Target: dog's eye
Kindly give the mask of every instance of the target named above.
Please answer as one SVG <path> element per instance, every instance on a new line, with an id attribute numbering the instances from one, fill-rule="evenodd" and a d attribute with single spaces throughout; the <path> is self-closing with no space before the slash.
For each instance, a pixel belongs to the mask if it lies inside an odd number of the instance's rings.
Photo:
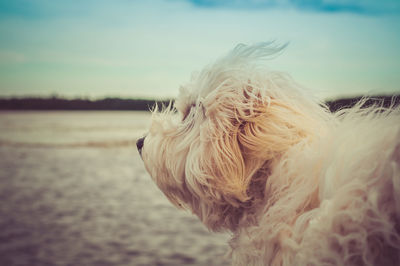
<path id="1" fill-rule="evenodd" d="M 190 113 L 192 109 L 193 108 L 197 106 L 193 103 L 193 104 L 190 105 L 186 107 L 183 113 L 183 117 L 182 121 L 184 121 Z"/>

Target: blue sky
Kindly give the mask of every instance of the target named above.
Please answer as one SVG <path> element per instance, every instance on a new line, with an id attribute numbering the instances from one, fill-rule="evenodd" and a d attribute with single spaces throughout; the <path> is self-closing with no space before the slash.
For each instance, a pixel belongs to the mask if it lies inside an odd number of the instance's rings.
<path id="1" fill-rule="evenodd" d="M 348 12 L 362 14 L 384 14 L 398 12 L 400 7 L 398 0 L 383 0 L 379 1 L 373 0 L 188 0 L 196 6 L 212 8 L 232 8 L 253 9 L 264 8 L 262 9 L 271 8 L 280 8 L 284 9 L 293 8 L 303 10 L 321 12 Z"/>
<path id="2" fill-rule="evenodd" d="M 187 82 L 192 72 L 201 68 L 227 52 L 239 43 L 252 43 L 275 40 L 279 43 L 290 42 L 283 54 L 268 62 L 269 68 L 289 72 L 298 82 L 322 98 L 329 98 L 346 95 L 367 94 L 400 93 L 400 0 L 365 1 L 353 0 L 249 0 L 159 0 L 145 1 L 123 0 L 82 0 L 78 1 L 42 0 L 0 0 L 0 96 L 18 96 L 29 95 L 44 96 L 56 94 L 69 97 L 147 97 L 156 98 L 173 97 L 177 95 L 179 86 Z"/>

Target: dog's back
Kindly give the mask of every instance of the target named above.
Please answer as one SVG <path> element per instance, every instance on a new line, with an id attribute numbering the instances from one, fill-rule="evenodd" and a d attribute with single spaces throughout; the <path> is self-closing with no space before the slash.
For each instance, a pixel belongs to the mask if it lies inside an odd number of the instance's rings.
<path id="1" fill-rule="evenodd" d="M 270 183 L 282 179 L 282 175 L 291 176 L 291 187 L 287 189 L 287 195 L 280 195 L 278 200 L 272 204 L 267 201 L 267 205 L 259 220 L 259 224 L 242 230 L 232 243 L 234 250 L 234 264 L 241 265 L 245 262 L 250 265 L 400 265 L 400 114 L 399 109 L 383 111 L 375 108 L 363 109 L 357 107 L 337 114 L 329 124 L 329 130 L 314 141 L 312 145 L 295 149 L 283 159 L 287 162 L 275 166 L 270 177 Z M 288 209 L 293 209 L 292 214 L 284 213 Z"/>

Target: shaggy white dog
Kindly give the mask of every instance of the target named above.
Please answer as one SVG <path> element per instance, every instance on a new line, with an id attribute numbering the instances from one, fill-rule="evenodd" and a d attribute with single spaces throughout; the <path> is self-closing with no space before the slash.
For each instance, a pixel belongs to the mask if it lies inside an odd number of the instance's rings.
<path id="1" fill-rule="evenodd" d="M 229 230 L 234 234 L 231 241 L 233 265 L 400 265 L 400 108 L 384 108 L 379 106 L 362 108 L 362 102 L 351 108 L 332 113 L 320 102 L 308 94 L 286 74 L 266 69 L 261 61 L 276 54 L 282 47 L 274 47 L 270 42 L 251 46 L 239 45 L 231 52 L 194 76 L 188 84 L 182 87 L 174 108 L 154 112 L 150 130 L 146 138 L 138 140 L 137 145 L 148 171 L 158 186 L 173 204 L 178 207 L 191 210 L 212 231 Z"/>

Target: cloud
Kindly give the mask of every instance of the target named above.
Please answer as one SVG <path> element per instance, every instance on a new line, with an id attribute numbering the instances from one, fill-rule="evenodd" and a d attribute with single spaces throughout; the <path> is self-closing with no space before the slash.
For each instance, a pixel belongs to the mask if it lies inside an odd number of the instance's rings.
<path id="1" fill-rule="evenodd" d="M 292 9 L 305 10 L 323 12 L 344 12 L 364 14 L 400 13 L 400 1 L 396 0 L 383 0 L 379 1 L 373 0 L 184 0 L 188 1 L 194 5 L 199 7 L 210 8 L 228 8 L 251 9 L 287 8 Z"/>
<path id="2" fill-rule="evenodd" d="M 108 3 L 104 0 L 72 0 L 68 1 L 60 0 L 15 0 L 11 1 L 5 0 L 0 0 L 0 19 L 5 19 L 9 17 L 17 17 L 27 19 L 41 19 L 67 17 L 76 17 L 85 16 L 105 7 L 124 5 L 124 7 L 129 7 L 131 3 L 127 0 L 117 0 L 113 2 L 114 5 Z"/>
<path id="3" fill-rule="evenodd" d="M 156 5 L 168 5 L 174 3 L 188 3 L 195 7 L 202 8 L 256 10 L 276 9 L 309 11 L 329 13 L 335 13 L 344 12 L 356 14 L 367 14 L 371 15 L 388 14 L 400 14 L 400 0 L 294 0 L 162 0 L 160 1 L 155 1 Z M 117 0 L 110 2 L 103 0 L 72 0 L 68 1 L 60 0 L 15 0 L 11 1 L 5 0 L 0 0 L 0 20 L 9 17 L 19 17 L 27 19 L 38 19 L 60 17 L 77 17 L 95 13 L 99 10 L 103 10 L 112 7 L 112 11 L 123 12 L 131 9 L 138 5 L 143 5 L 145 2 L 125 0 Z"/>

